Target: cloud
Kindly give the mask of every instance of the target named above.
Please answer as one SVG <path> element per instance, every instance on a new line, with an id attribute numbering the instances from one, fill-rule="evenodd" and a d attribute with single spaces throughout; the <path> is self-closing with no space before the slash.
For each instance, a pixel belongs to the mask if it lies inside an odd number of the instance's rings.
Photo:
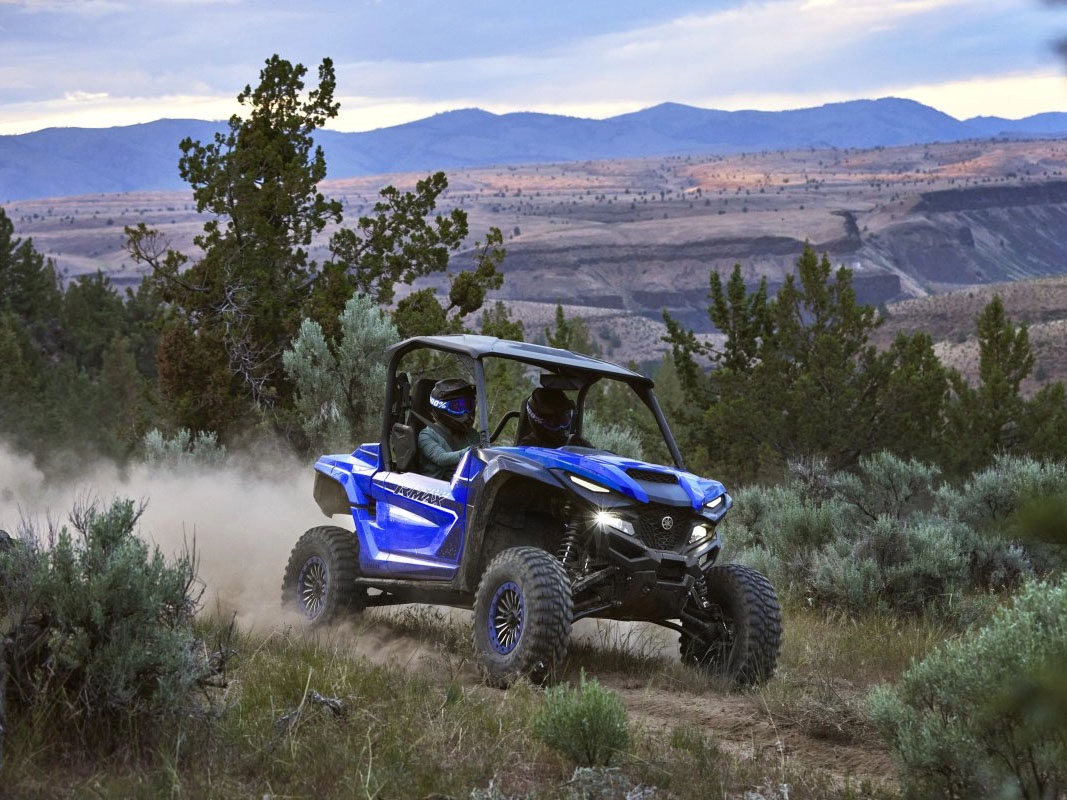
<path id="1" fill-rule="evenodd" d="M 960 119 L 990 115 L 991 100 L 995 100 L 997 117 L 1019 118 L 1047 111 L 1067 110 L 1067 77 L 1058 71 L 1043 72 L 980 78 L 934 84 L 887 88 L 886 94 L 913 99 L 935 107 Z"/>
<path id="2" fill-rule="evenodd" d="M 64 93 L 64 99 L 73 102 L 90 102 L 104 100 L 111 96 L 106 92 L 94 92 L 73 91 Z"/>
<path id="3" fill-rule="evenodd" d="M 403 60 L 338 62 L 339 85 L 371 98 L 399 97 L 472 103 L 487 108 L 520 107 L 542 109 L 567 107 L 636 108 L 671 100 L 718 108 L 773 107 L 882 95 L 901 87 L 959 86 L 979 79 L 990 87 L 988 114 L 1023 106 L 1016 92 L 1027 75 L 1045 76 L 1057 61 L 1044 44 L 1049 19 L 1028 0 L 929 0 L 776 0 L 683 17 L 635 30 L 589 37 L 571 46 L 534 53 L 484 57 L 470 56 L 427 62 Z M 1041 102 L 1036 92 L 1022 92 L 1031 105 Z M 1058 105 L 1055 95 L 1045 99 L 1045 107 Z M 1007 37 L 1004 43 L 995 38 L 998 31 Z"/>
<path id="4" fill-rule="evenodd" d="M 47 14 L 73 14 L 79 16 L 99 16 L 136 10 L 130 4 L 116 0 L 0 0 L 0 5 L 14 6 L 23 12 Z"/>
<path id="5" fill-rule="evenodd" d="M 172 95 L 157 97 L 122 97 L 85 94 L 73 101 L 65 98 L 40 102 L 7 105 L 0 119 L 0 135 L 18 134 L 50 127 L 81 127 L 98 128 L 136 124 L 163 118 L 188 118 L 212 120 L 227 119 L 240 108 L 233 97 L 202 95 Z"/>
<path id="6" fill-rule="evenodd" d="M 352 131 L 394 124 L 452 108 L 478 106 L 494 111 L 537 110 L 600 118 L 669 100 L 716 108 L 782 108 L 893 94 L 933 103 L 958 116 L 979 113 L 1019 116 L 1062 106 L 1054 74 L 1063 66 L 1049 44 L 1061 19 L 1067 32 L 1067 15 L 1033 0 L 732 0 L 711 5 L 688 0 L 663 0 L 654 16 L 642 0 L 614 0 L 611 25 L 577 10 L 567 31 L 548 25 L 531 34 L 521 14 L 499 6 L 481 15 L 474 0 L 456 0 L 447 13 L 429 0 L 405 0 L 406 4 L 317 0 L 292 5 L 245 1 L 247 10 L 205 0 L 147 0 L 129 13 L 67 21 L 58 13 L 43 25 L 28 15 L 8 15 L 15 30 L 5 37 L 5 63 L 0 66 L 0 128 L 10 133 L 42 119 L 84 125 L 109 106 L 116 119 L 140 121 L 212 109 L 211 118 L 227 117 L 236 92 L 254 79 L 270 51 L 314 67 L 324 54 L 336 61 L 342 112 L 334 127 Z M 119 6 L 117 0 L 0 0 L 2 4 L 52 9 Z M 565 15 L 568 7 L 562 0 L 543 0 L 546 14 Z"/>

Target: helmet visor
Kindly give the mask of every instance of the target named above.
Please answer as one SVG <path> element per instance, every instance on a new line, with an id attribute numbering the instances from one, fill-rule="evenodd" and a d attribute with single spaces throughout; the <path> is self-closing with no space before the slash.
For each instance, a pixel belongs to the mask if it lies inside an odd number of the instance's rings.
<path id="1" fill-rule="evenodd" d="M 432 406 L 454 417 L 461 417 L 473 413 L 474 409 L 474 397 L 468 395 L 465 395 L 444 400 L 431 397 L 430 401 Z"/>
<path id="2" fill-rule="evenodd" d="M 566 409 L 559 411 L 538 414 L 528 404 L 527 411 L 530 419 L 546 430 L 557 432 L 566 430 L 570 427 L 574 414 L 574 409 Z"/>

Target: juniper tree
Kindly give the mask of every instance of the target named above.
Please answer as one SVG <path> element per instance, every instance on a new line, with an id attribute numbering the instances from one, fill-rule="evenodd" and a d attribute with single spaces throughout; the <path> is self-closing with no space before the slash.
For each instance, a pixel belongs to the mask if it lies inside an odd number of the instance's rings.
<path id="1" fill-rule="evenodd" d="M 312 243 L 329 225 L 343 223 L 341 202 L 327 199 L 317 187 L 326 176 L 326 159 L 313 134 L 337 114 L 334 67 L 327 57 L 319 66 L 317 87 L 305 90 L 306 68 L 275 55 L 267 60 L 256 89 L 248 86 L 237 96 L 246 113 L 232 115 L 226 129 L 206 144 L 188 139 L 181 142 L 180 173 L 193 189 L 198 211 L 212 215 L 195 242 L 204 255 L 196 260 L 170 248 L 161 233 L 143 224 L 125 229 L 130 256 L 151 268 L 147 281 L 169 307 L 169 317 L 158 346 L 159 385 L 175 424 L 229 434 L 266 416 L 281 425 L 294 389 L 282 366 L 282 354 L 306 318 L 318 322 L 327 335 L 337 336 L 337 317 L 356 291 L 384 304 L 394 300 L 394 286 L 443 270 L 468 236 L 467 216 L 460 208 L 434 217 L 437 202 L 448 181 L 440 171 L 417 183 L 413 192 L 386 187 L 369 215 L 360 217 L 353 228 L 339 227 L 329 239 L 329 258 L 320 264 L 310 256 Z M 431 290 L 402 301 L 397 320 L 407 326 L 435 329 L 448 323 L 448 309 L 462 317 L 481 305 L 485 289 L 499 287 L 497 232 L 491 230 L 472 275 L 456 276 L 445 313 Z"/>
<path id="2" fill-rule="evenodd" d="M 721 349 L 703 344 L 694 333 L 666 315 L 668 341 L 685 399 L 680 427 L 698 468 L 725 469 L 738 479 L 777 477 L 791 458 L 820 455 L 835 469 L 851 467 L 864 455 L 888 447 L 903 456 L 914 456 L 936 439 L 942 427 L 947 378 L 933 352 L 931 340 L 921 334 L 899 337 L 887 353 L 879 353 L 869 339 L 879 323 L 873 307 L 858 303 L 848 268 L 834 270 L 826 254 L 821 258 L 806 244 L 795 269 L 772 300 L 767 298 L 765 282 L 749 293 L 736 266 L 725 291 L 717 275 L 711 278 L 709 318 L 727 337 Z"/>
<path id="3" fill-rule="evenodd" d="M 978 385 L 973 387 L 960 375 L 953 375 L 952 386 L 955 397 L 949 413 L 954 442 L 951 453 L 954 470 L 962 474 L 979 469 L 989 464 L 998 452 L 1018 451 L 1022 449 L 1022 427 L 1025 403 L 1020 393 L 1021 382 L 1029 375 L 1035 361 L 1026 324 L 1017 326 L 1007 317 L 1001 296 L 995 295 L 976 318 L 979 350 Z"/>

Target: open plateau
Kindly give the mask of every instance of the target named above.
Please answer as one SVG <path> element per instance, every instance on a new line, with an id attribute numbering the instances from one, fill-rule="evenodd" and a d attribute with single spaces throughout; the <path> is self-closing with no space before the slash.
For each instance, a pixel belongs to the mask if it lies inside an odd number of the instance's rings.
<path id="1" fill-rule="evenodd" d="M 806 241 L 852 271 L 859 301 L 883 307 L 886 344 L 897 330 L 929 329 L 944 356 L 967 374 L 976 369 L 973 317 L 995 291 L 1003 295 L 1009 315 L 1030 325 L 1038 360 L 1035 382 L 1067 376 L 1066 304 L 1058 302 L 1067 287 L 1067 219 L 1067 141 L 994 139 L 897 147 L 769 151 L 720 156 L 681 156 L 453 169 L 439 209 L 461 207 L 470 215 L 472 238 L 493 224 L 506 233 L 505 285 L 497 294 L 536 339 L 561 303 L 567 316 L 583 317 L 604 355 L 618 361 L 648 362 L 662 355 L 663 309 L 708 337 L 715 335 L 706 314 L 709 271 L 725 276 L 738 262 L 751 289 L 764 277 L 773 292 L 793 269 Z M 118 286 L 140 281 L 124 248 L 123 226 L 144 222 L 163 231 L 177 249 L 193 253 L 192 240 L 203 224 L 187 191 L 83 195 L 11 202 L 4 207 L 20 236 L 29 237 L 69 278 L 102 269 Z M 424 172 L 327 179 L 321 189 L 343 202 L 348 219 L 369 212 L 382 185 L 411 186 Z M 973 301 L 939 299 L 937 295 L 961 291 Z M 312 255 L 324 259 L 327 230 Z"/>

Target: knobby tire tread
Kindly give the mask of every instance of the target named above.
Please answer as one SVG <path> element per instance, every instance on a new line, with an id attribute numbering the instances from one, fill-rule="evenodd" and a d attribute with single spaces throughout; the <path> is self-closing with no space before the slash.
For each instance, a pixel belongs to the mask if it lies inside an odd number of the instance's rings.
<path id="1" fill-rule="evenodd" d="M 316 554 L 323 556 L 328 568 L 329 578 L 328 602 L 322 613 L 310 623 L 316 626 L 324 624 L 348 614 L 361 612 L 365 607 L 364 598 L 365 592 L 354 583 L 360 575 L 358 542 L 354 533 L 346 529 L 335 526 L 319 526 L 307 530 L 295 544 L 285 570 L 282 587 L 282 604 L 284 608 L 293 609 L 299 601 L 297 583 L 302 566 L 310 556 Z"/>
<path id="2" fill-rule="evenodd" d="M 782 626 L 780 606 L 774 589 L 765 576 L 755 570 L 740 564 L 727 564 L 714 567 L 708 571 L 706 578 L 710 595 L 725 591 L 735 593 L 747 615 L 745 620 L 734 620 L 736 638 L 738 625 L 744 623 L 744 634 L 740 641 L 735 640 L 735 648 L 740 645 L 744 652 L 732 659 L 733 663 L 720 666 L 731 671 L 724 675 L 740 686 L 748 686 L 764 682 L 773 677 L 782 640 Z M 702 664 L 708 650 L 693 634 L 683 633 L 680 637 L 681 652 L 684 661 L 697 663 L 708 668 L 720 665 Z"/>
<path id="3" fill-rule="evenodd" d="M 494 557 L 484 572 L 478 588 L 474 620 L 474 642 L 476 651 L 480 653 L 491 683 L 504 687 L 516 674 L 524 674 L 536 681 L 549 680 L 563 663 L 568 649 L 573 612 L 573 600 L 568 579 L 563 567 L 555 557 L 543 549 L 532 547 L 514 547 L 503 551 Z M 488 607 L 493 591 L 505 578 L 496 576 L 501 573 L 511 579 L 520 578 L 525 606 L 525 626 L 517 657 L 499 659 L 487 649 L 487 641 L 483 642 L 484 628 L 488 621 Z"/>

